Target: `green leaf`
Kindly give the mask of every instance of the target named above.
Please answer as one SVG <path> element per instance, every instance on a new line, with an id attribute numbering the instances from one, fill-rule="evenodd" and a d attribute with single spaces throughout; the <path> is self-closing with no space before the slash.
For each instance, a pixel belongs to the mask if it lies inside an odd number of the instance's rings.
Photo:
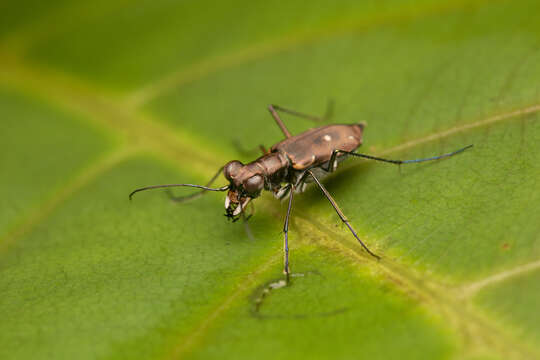
<path id="1" fill-rule="evenodd" d="M 8 359 L 43 358 L 88 359 L 207 358 L 540 359 L 538 316 L 540 250 L 538 217 L 540 200 L 540 114 L 540 42 L 539 3 L 531 0 L 510 1 L 410 0 L 314 2 L 140 2 L 49 3 L 5 4 L 0 20 L 0 114 L 3 126 L 0 135 L 0 292 L 0 357 Z M 361 237 L 382 259 L 378 262 L 364 252 L 315 186 L 295 198 L 290 236 L 292 279 L 286 287 L 282 273 L 282 230 L 286 205 L 265 194 L 255 202 L 256 210 L 248 225 L 225 221 L 222 193 L 210 193 L 190 203 L 171 202 L 163 191 L 140 193 L 129 203 L 128 192 L 140 186 L 165 183 L 204 183 L 229 159 L 254 160 L 259 143 L 268 147 L 283 137 L 264 107 L 272 103 L 320 115 L 331 98 L 335 102 L 334 123 L 368 122 L 361 153 L 401 159 L 428 157 L 474 144 L 474 148 L 444 161 L 400 166 L 350 159 L 324 182 Z M 308 121 L 284 115 L 287 126 L 295 134 L 315 125 Z M 175 188 L 177 196 L 190 191 Z"/>

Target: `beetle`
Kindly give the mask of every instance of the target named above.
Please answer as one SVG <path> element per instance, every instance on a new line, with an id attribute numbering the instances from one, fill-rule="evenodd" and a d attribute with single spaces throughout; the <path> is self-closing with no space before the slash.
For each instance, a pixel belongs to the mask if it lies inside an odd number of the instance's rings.
<path id="1" fill-rule="evenodd" d="M 181 201 L 202 195 L 206 191 L 228 192 L 225 198 L 225 214 L 229 220 L 235 221 L 242 217 L 246 220 L 245 209 L 250 202 L 260 196 L 263 190 L 271 191 L 277 199 L 289 199 L 283 228 L 284 238 L 284 265 L 283 270 L 288 279 L 290 274 L 289 259 L 288 232 L 294 194 L 303 191 L 308 183 L 315 183 L 320 189 L 340 218 L 366 252 L 376 259 L 380 259 L 360 238 L 334 199 L 320 181 L 322 177 L 336 170 L 338 163 L 350 156 L 400 165 L 404 164 L 438 160 L 458 154 L 473 146 L 472 144 L 452 152 L 433 157 L 409 160 L 393 160 L 354 152 L 362 145 L 365 123 L 326 125 L 310 129 L 297 135 L 291 135 L 277 111 L 316 121 L 321 121 L 327 119 L 302 113 L 275 105 L 269 105 L 268 110 L 285 137 L 268 150 L 261 146 L 264 154 L 250 163 L 244 164 L 237 160 L 230 161 L 219 170 L 206 185 L 186 184 L 169 184 L 148 186 L 136 189 L 129 194 L 129 200 L 137 192 L 156 188 L 187 187 L 200 188 L 200 192 L 176 199 Z M 222 172 L 228 182 L 225 186 L 217 188 L 210 187 Z"/>

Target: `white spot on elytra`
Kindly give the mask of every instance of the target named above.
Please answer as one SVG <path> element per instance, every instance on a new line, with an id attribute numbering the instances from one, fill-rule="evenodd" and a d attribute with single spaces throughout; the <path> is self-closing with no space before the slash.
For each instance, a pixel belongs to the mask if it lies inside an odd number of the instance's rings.
<path id="1" fill-rule="evenodd" d="M 311 159 L 312 157 L 312 162 L 315 161 L 316 157 L 317 156 L 313 155 L 312 155 Z"/>
<path id="2" fill-rule="evenodd" d="M 323 138 L 323 140 L 328 141 L 328 142 L 331 141 L 331 136 L 329 135 L 324 135 Z"/>
<path id="3" fill-rule="evenodd" d="M 347 137 L 350 138 L 348 139 L 355 140 L 355 137 L 351 135 Z"/>

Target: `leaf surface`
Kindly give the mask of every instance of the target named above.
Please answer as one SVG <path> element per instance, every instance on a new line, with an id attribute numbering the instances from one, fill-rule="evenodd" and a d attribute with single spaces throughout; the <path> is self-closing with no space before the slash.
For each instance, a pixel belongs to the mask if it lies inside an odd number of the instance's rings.
<path id="1" fill-rule="evenodd" d="M 221 358 L 512 359 L 540 358 L 539 333 L 534 309 L 538 299 L 540 172 L 540 93 L 540 26 L 535 16 L 540 9 L 536 1 L 365 1 L 264 3 L 155 2 L 141 1 L 127 4 L 119 0 L 92 4 L 55 2 L 28 15 L 25 5 L 7 4 L 12 15 L 0 27 L 0 113 L 5 122 L 0 137 L 1 198 L 0 217 L 0 358 L 132 359 Z M 455 157 L 433 163 L 396 166 L 350 159 L 324 182 L 362 238 L 382 259 L 376 262 L 359 247 L 315 186 L 295 198 L 290 237 L 293 275 L 291 285 L 282 287 L 282 225 L 287 205 L 266 194 L 256 201 L 256 210 L 248 225 L 228 223 L 223 216 L 223 194 L 210 193 L 195 201 L 181 204 L 170 201 L 164 192 L 140 193 L 129 203 L 126 195 L 137 186 L 165 183 L 206 183 L 219 167 L 234 157 L 246 162 L 256 157 L 259 143 L 268 147 L 283 138 L 264 107 L 272 103 L 320 115 L 331 98 L 336 103 L 332 123 L 368 122 L 361 152 L 398 159 L 427 157 L 474 144 L 473 148 Z M 288 127 L 294 134 L 316 125 L 308 121 L 284 115 Z"/>

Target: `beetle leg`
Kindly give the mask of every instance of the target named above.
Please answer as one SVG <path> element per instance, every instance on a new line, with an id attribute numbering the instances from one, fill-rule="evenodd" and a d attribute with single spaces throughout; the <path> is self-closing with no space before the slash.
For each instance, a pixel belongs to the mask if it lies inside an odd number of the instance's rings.
<path id="1" fill-rule="evenodd" d="M 237 151 L 237 152 L 243 156 L 253 156 L 256 151 L 260 150 L 264 156 L 265 155 L 269 153 L 269 152 L 264 145 L 260 144 L 257 148 L 247 149 L 243 147 L 241 143 L 237 140 L 233 140 L 233 145 Z"/>
<path id="2" fill-rule="evenodd" d="M 306 119 L 311 120 L 315 122 L 324 122 L 330 120 L 333 114 L 334 104 L 334 100 L 329 100 L 327 104 L 326 110 L 324 116 L 322 117 L 307 114 L 293 110 L 288 109 L 274 104 L 270 106 L 272 106 L 274 110 L 279 111 L 295 116 Z"/>
<path id="3" fill-rule="evenodd" d="M 263 155 L 269 154 L 270 152 L 264 145 L 260 144 L 259 147 L 259 148 L 261 151 Z"/>
<path id="4" fill-rule="evenodd" d="M 250 214 L 245 217 L 246 222 L 247 221 L 254 215 L 255 211 L 254 205 L 253 202 L 251 202 L 249 203 L 250 209 Z"/>
<path id="5" fill-rule="evenodd" d="M 453 156 L 466 150 L 474 146 L 471 144 L 455 151 L 441 155 L 427 158 L 423 158 L 408 160 L 396 160 L 381 158 L 369 155 L 352 152 L 341 150 L 334 150 L 330 162 L 338 155 L 336 154 L 341 153 L 346 154 L 367 159 L 391 163 L 399 165 L 404 164 L 413 163 L 417 163 L 437 160 Z"/>
<path id="6" fill-rule="evenodd" d="M 278 189 L 279 190 L 274 191 L 274 195 L 277 199 L 281 200 L 287 195 L 290 190 L 290 186 L 284 186 Z"/>
<path id="7" fill-rule="evenodd" d="M 185 202 L 199 197 L 203 195 L 207 190 L 203 189 L 194 193 L 190 195 L 182 196 L 174 196 L 174 195 L 170 189 L 166 189 L 168 195 L 170 199 L 176 202 Z M 216 173 L 205 186 L 210 187 L 213 183 L 219 176 L 222 172 L 224 167 L 220 167 L 218 171 Z"/>
<path id="8" fill-rule="evenodd" d="M 292 136 L 288 129 L 280 118 L 277 112 L 279 111 L 302 118 L 308 119 L 317 122 L 321 122 L 329 120 L 333 114 L 333 101 L 331 100 L 327 103 L 327 108 L 324 116 L 320 117 L 306 114 L 292 110 L 287 109 L 277 105 L 272 104 L 267 107 L 269 111 L 284 135 L 288 138 Z"/>
<path id="9" fill-rule="evenodd" d="M 288 235 L 288 231 L 290 215 L 291 213 L 294 194 L 295 189 L 293 184 L 291 184 L 291 189 L 290 189 L 288 206 L 283 230 L 284 234 L 284 273 L 286 274 L 287 282 L 289 281 L 289 276 L 290 272 L 289 265 L 289 258 Z"/>
<path id="10" fill-rule="evenodd" d="M 361 240 L 358 236 L 356 232 L 350 224 L 348 220 L 339 207 L 335 201 L 326 189 L 311 171 L 312 170 L 307 170 L 307 172 L 315 181 L 323 193 L 329 201 L 336 212 L 340 218 L 347 226 L 353 235 L 358 241 L 363 248 L 372 256 L 379 260 L 381 258 L 372 252 Z"/>
<path id="11" fill-rule="evenodd" d="M 286 138 L 290 138 L 292 136 L 288 129 L 286 127 L 282 120 L 280 118 L 273 105 L 269 105 L 268 108 L 269 111 Z"/>
<path id="12" fill-rule="evenodd" d="M 335 149 L 334 149 L 331 156 L 330 160 L 328 162 L 327 170 L 326 168 L 325 171 L 330 172 L 331 172 L 335 171 L 337 167 L 337 162 L 336 164 L 338 154 L 343 151 Z"/>
<path id="13" fill-rule="evenodd" d="M 255 238 L 252 231 L 251 232 L 251 227 L 250 227 L 248 222 L 251 217 L 253 214 L 254 213 L 253 206 L 251 208 L 252 210 L 250 214 L 246 216 L 244 211 L 241 214 L 245 229 L 245 231 L 249 239 L 253 241 L 255 240 Z"/>

